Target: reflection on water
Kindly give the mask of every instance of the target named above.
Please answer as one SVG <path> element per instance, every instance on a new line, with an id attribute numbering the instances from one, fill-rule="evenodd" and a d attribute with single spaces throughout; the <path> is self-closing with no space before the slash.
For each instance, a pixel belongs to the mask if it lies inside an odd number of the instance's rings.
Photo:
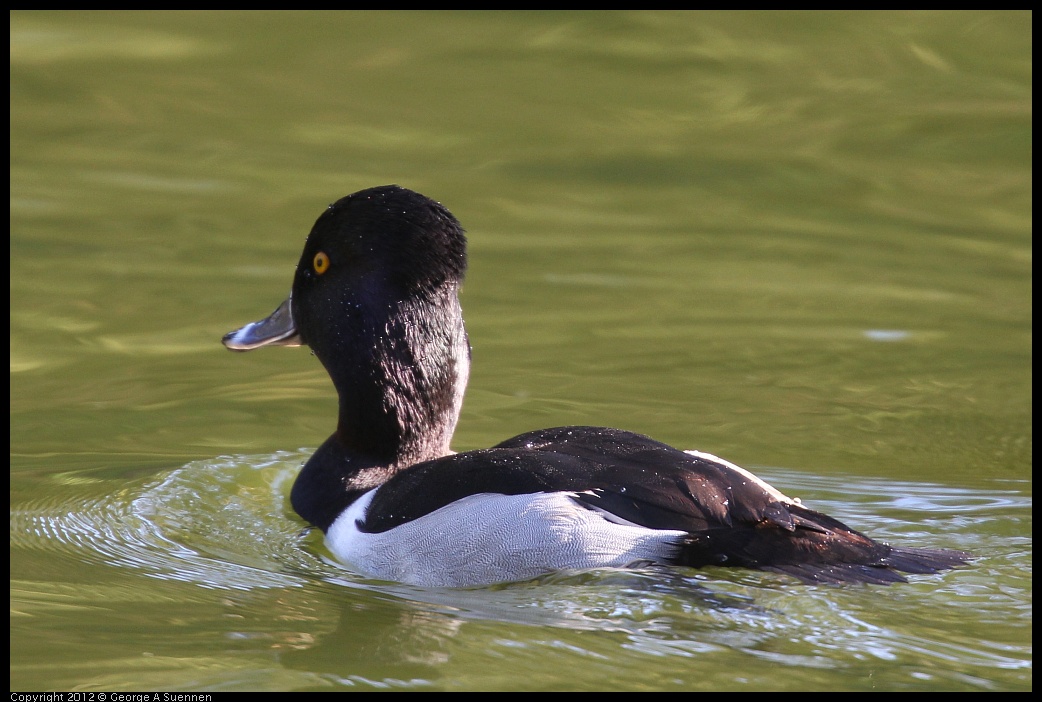
<path id="1" fill-rule="evenodd" d="M 538 665 L 532 650 L 552 650 L 596 661 L 607 670 L 622 656 L 712 657 L 736 652 L 795 669 L 841 669 L 864 657 L 888 660 L 938 660 L 971 668 L 1021 665 L 998 646 L 934 638 L 908 625 L 907 618 L 928 619 L 957 607 L 996 608 L 993 592 L 980 589 L 988 571 L 1018 548 L 1031 547 L 984 537 L 980 524 L 1030 513 L 1030 501 L 1018 490 L 971 491 L 929 484 L 816 476 L 779 469 L 759 470 L 767 480 L 812 497 L 808 502 L 878 537 L 904 544 L 966 549 L 983 557 L 965 569 L 932 576 L 910 576 L 912 583 L 888 588 L 803 586 L 777 575 L 735 569 L 658 569 L 556 573 L 528 582 L 465 590 L 427 589 L 365 580 L 330 561 L 316 534 L 304 539 L 299 522 L 288 513 L 284 499 L 307 453 L 280 453 L 271 456 L 231 457 L 191 463 L 156 482 L 122 490 L 106 499 L 68 497 L 57 504 L 14 505 L 11 517 L 11 540 L 14 551 L 51 553 L 149 576 L 120 594 L 92 587 L 61 592 L 46 583 L 13 583 L 22 614 L 49 615 L 57 608 L 91 608 L 112 597 L 125 602 L 154 599 L 149 578 L 186 583 L 265 599 L 274 619 L 290 626 L 282 634 L 260 633 L 265 645 L 281 652 L 286 665 L 316 648 L 363 661 L 378 651 L 373 670 L 392 667 L 397 675 L 338 680 L 340 684 L 424 689 L 438 679 L 462 628 L 498 627 L 491 649 L 520 656 L 518 665 Z M 258 643 L 249 626 L 239 632 L 228 631 L 229 641 Z M 293 677 L 291 687 L 323 686 L 330 680 Z M 719 672 L 719 682 L 731 684 L 759 676 Z M 115 678 L 100 672 L 91 687 L 115 685 Z M 175 598 L 194 604 L 200 599 L 182 590 Z M 607 634 L 605 641 L 583 638 L 582 631 Z M 1030 608 L 1030 581 L 1021 594 Z M 881 599 L 888 603 L 885 615 L 876 610 Z M 315 665 L 310 653 L 300 665 Z"/>

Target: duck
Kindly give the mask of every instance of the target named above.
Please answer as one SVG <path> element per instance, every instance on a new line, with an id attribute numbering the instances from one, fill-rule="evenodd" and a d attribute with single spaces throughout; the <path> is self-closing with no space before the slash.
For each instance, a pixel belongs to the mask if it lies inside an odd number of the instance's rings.
<path id="1" fill-rule="evenodd" d="M 241 352 L 269 346 L 308 346 L 329 374 L 339 399 L 337 429 L 304 463 L 289 494 L 292 507 L 301 518 L 324 533 L 325 544 L 337 560 L 364 577 L 428 588 L 466 588 L 532 580 L 551 573 L 602 569 L 734 567 L 779 573 L 806 584 L 904 583 L 906 574 L 931 574 L 966 564 L 972 556 L 956 550 L 891 546 L 871 538 L 779 491 L 747 470 L 708 453 L 681 450 L 634 432 L 598 426 L 565 426 L 529 431 L 488 448 L 455 452 L 449 447 L 461 412 L 472 359 L 459 297 L 467 266 L 467 238 L 460 223 L 443 204 L 396 184 L 364 189 L 335 201 L 319 216 L 305 242 L 288 297 L 270 316 L 224 335 L 223 346 Z"/>

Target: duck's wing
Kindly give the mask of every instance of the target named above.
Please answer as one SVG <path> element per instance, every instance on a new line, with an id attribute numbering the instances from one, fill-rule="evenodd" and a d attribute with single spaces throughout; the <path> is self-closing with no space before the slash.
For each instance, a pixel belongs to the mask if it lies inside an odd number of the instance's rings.
<path id="1" fill-rule="evenodd" d="M 767 520 L 791 531 L 792 523 L 782 501 L 788 499 L 748 473 L 732 471 L 728 464 L 693 456 L 637 434 L 593 427 L 564 427 L 525 433 L 491 448 L 455 454 L 415 465 L 394 475 L 373 497 L 365 527 L 373 531 L 387 530 L 469 496 L 484 493 L 512 495 L 566 491 L 585 507 L 603 512 L 614 521 L 626 522 L 654 529 L 693 532 Z"/>
<path id="2" fill-rule="evenodd" d="M 900 548 L 876 541 L 829 516 L 806 507 L 744 469 L 709 454 L 679 451 L 642 435 L 593 427 L 565 427 L 523 435 L 504 443 L 538 448 L 543 440 L 547 449 L 582 457 L 588 461 L 606 461 L 597 472 L 603 479 L 597 488 L 577 493 L 575 499 L 614 518 L 660 529 L 674 529 L 688 532 L 676 562 L 697 567 L 712 565 L 737 566 L 781 572 L 811 583 L 865 582 L 888 583 L 905 581 L 898 571 L 923 575 L 966 564 L 973 556 L 959 550 Z M 634 480 L 634 470 L 642 471 L 645 477 Z"/>

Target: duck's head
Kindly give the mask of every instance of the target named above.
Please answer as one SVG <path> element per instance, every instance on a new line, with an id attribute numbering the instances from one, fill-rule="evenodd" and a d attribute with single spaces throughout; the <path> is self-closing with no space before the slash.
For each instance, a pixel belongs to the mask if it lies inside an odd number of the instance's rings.
<path id="1" fill-rule="evenodd" d="M 378 464 L 400 466 L 446 454 L 457 421 L 468 376 L 470 352 L 458 298 L 466 267 L 466 239 L 458 220 L 442 205 L 406 188 L 390 185 L 360 191 L 332 203 L 312 227 L 296 270 L 290 296 L 271 316 L 225 335 L 223 342 L 230 350 L 245 351 L 269 345 L 308 345 L 323 364 L 335 384 L 340 400 L 339 423 L 332 440 L 340 444 L 346 455 Z"/>

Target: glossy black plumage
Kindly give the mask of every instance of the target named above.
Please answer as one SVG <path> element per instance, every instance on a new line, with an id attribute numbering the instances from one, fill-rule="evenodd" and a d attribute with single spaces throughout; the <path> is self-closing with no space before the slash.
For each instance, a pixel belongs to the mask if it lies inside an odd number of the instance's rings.
<path id="1" fill-rule="evenodd" d="M 392 477 L 374 500 L 362 530 L 384 531 L 418 518 L 465 496 L 485 492 L 509 494 L 573 490 L 577 501 L 625 521 L 657 529 L 689 532 L 672 564 L 690 566 L 733 566 L 785 572 L 807 582 L 899 582 L 905 580 L 894 569 L 925 574 L 963 563 L 967 555 L 956 551 L 897 549 L 870 539 L 828 516 L 796 504 L 779 502 L 757 482 L 747 480 L 720 463 L 684 452 L 641 435 L 609 428 L 576 426 L 530 431 L 488 449 L 476 450 L 423 463 Z"/>
<path id="2" fill-rule="evenodd" d="M 290 496 L 295 509 L 304 519 L 326 531 L 356 500 L 377 488 L 356 526 L 359 534 L 388 534 L 469 496 L 491 494 L 567 493 L 574 503 L 615 523 L 673 532 L 665 563 L 690 566 L 736 566 L 783 572 L 807 582 L 893 582 L 905 579 L 897 572 L 930 573 L 966 562 L 968 555 L 957 551 L 895 548 L 875 541 L 788 498 L 745 471 L 707 455 L 693 455 L 631 432 L 597 427 L 561 427 L 528 432 L 487 449 L 452 454 L 448 447 L 458 416 L 469 369 L 469 345 L 457 297 L 466 266 L 466 241 L 459 223 L 442 205 L 396 185 L 357 192 L 333 204 L 315 223 L 297 267 L 290 300 L 267 319 L 225 336 L 228 348 L 245 351 L 265 344 L 308 344 L 330 374 L 341 400 L 337 430 L 316 452 L 301 471 Z M 481 523 L 459 524 L 461 530 L 482 529 Z M 451 549 L 453 534 L 445 534 L 445 549 Z"/>

